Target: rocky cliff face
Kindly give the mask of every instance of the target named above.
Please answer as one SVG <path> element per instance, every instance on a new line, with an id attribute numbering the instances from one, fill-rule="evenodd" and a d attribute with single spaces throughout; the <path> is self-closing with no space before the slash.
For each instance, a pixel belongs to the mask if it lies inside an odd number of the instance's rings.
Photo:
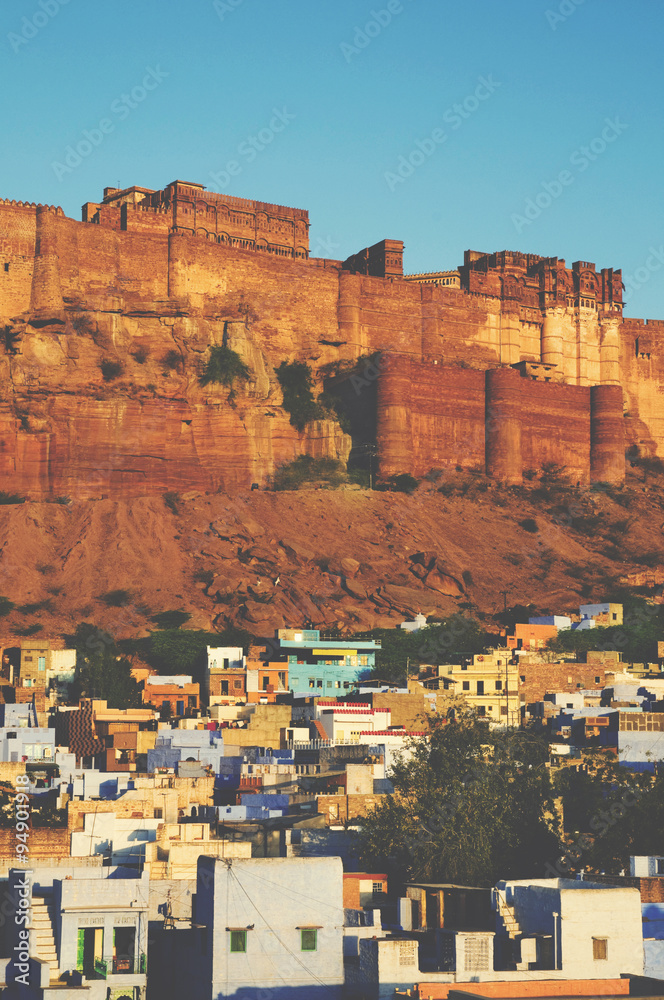
<path id="1" fill-rule="evenodd" d="M 334 420 L 314 421 L 301 434 L 290 424 L 272 362 L 253 337 L 249 321 L 232 316 L 206 316 L 200 312 L 183 314 L 162 304 L 139 314 L 106 309 L 66 311 L 59 320 L 51 316 L 42 324 L 13 324 L 19 336 L 0 360 L 0 471 L 5 489 L 34 498 L 65 496 L 79 499 L 104 496 L 131 497 L 186 488 L 205 491 L 249 486 L 253 482 L 264 483 L 277 467 L 303 454 L 347 460 L 352 441 Z M 238 353 L 252 373 L 249 381 L 230 390 L 219 383 L 201 387 L 198 377 L 212 345 L 224 344 Z"/>

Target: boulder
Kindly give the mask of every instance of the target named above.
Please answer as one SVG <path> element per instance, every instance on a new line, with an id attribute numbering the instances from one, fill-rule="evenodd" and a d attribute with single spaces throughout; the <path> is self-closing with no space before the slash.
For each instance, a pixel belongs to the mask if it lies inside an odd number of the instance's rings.
<path id="1" fill-rule="evenodd" d="M 434 568 L 428 573 L 424 582 L 426 587 L 446 596 L 455 597 L 462 596 L 464 592 L 463 585 L 455 578 L 447 574 L 441 573 L 438 568 Z"/>
<path id="2" fill-rule="evenodd" d="M 351 579 L 355 577 L 359 571 L 360 567 L 359 561 L 351 557 L 345 557 L 341 559 L 341 568 L 346 577 Z"/>
<path id="3" fill-rule="evenodd" d="M 351 579 L 347 578 L 344 583 L 344 587 L 349 594 L 359 600 L 366 600 L 367 596 L 367 590 L 363 585 Z"/>

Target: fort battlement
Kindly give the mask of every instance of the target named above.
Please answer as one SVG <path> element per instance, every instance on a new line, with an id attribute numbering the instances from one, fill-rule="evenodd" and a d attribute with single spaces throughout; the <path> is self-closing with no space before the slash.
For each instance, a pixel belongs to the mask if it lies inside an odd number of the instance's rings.
<path id="1" fill-rule="evenodd" d="M 279 463 L 302 453 L 345 456 L 351 443 L 331 420 L 298 432 L 287 420 L 274 370 L 285 360 L 304 360 L 313 365 L 318 390 L 327 366 L 382 352 L 389 361 L 359 396 L 364 428 L 374 428 L 381 473 L 426 473 L 430 468 L 482 463 L 492 475 L 517 482 L 525 469 L 551 462 L 567 465 L 580 482 L 623 476 L 625 446 L 664 457 L 664 352 L 658 349 L 664 335 L 664 320 L 623 318 L 621 270 L 511 250 L 490 253 L 468 250 L 458 268 L 403 275 L 403 242 L 382 238 L 341 261 L 309 257 L 309 219 L 307 211 L 206 191 L 204 186 L 176 180 L 164 188 L 106 188 L 101 201 L 84 204 L 82 222 L 67 218 L 60 207 L 0 199 L 0 323 L 10 324 L 21 336 L 6 357 L 5 397 L 0 402 L 0 470 L 15 491 L 33 495 L 83 495 L 95 473 L 102 492 L 130 494 L 188 483 L 194 488 L 215 488 L 264 480 Z M 252 374 L 240 411 L 226 405 L 226 395 L 198 385 L 197 372 L 212 343 L 237 349 Z M 100 366 L 111 359 L 122 374 L 106 383 Z M 159 361 L 174 351 L 182 358 L 172 374 Z M 39 400 L 39 417 L 22 419 L 32 399 Z"/>

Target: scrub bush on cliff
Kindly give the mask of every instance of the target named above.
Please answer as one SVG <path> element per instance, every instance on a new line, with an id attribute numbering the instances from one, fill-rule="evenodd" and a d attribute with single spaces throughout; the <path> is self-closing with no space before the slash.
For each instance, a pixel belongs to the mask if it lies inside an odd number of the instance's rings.
<path id="1" fill-rule="evenodd" d="M 213 383 L 221 384 L 232 390 L 235 381 L 246 382 L 250 377 L 250 370 L 237 353 L 228 347 L 214 344 L 210 351 L 210 356 L 199 379 L 201 385 L 206 386 Z"/>
<path id="2" fill-rule="evenodd" d="M 276 374 L 283 393 L 283 407 L 289 413 L 291 425 L 301 432 L 310 421 L 323 418 L 326 414 L 322 406 L 317 403 L 313 394 L 313 378 L 307 363 L 295 361 L 291 363 L 283 361 L 276 370 Z"/>

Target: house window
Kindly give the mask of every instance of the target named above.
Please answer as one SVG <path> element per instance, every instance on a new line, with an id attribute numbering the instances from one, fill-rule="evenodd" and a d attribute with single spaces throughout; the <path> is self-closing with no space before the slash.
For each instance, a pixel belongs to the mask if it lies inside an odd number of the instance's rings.
<path id="1" fill-rule="evenodd" d="M 382 894 L 383 890 L 383 882 L 372 882 L 372 890 L 373 894 Z"/>
<path id="2" fill-rule="evenodd" d="M 133 927 L 115 927 L 113 930 L 113 973 L 118 974 L 134 974 L 135 948 L 135 943 L 136 929 Z"/>
<path id="3" fill-rule="evenodd" d="M 601 683 L 601 678 L 598 676 L 596 676 L 594 680 L 595 683 L 597 684 Z"/>
<path id="4" fill-rule="evenodd" d="M 301 929 L 301 951 L 317 951 L 317 929 Z"/>
<path id="5" fill-rule="evenodd" d="M 5 272 L 9 272 L 10 268 L 10 264 L 9 263 L 5 263 L 4 266 L 4 270 Z"/>
<path id="6" fill-rule="evenodd" d="M 526 677 L 525 675 L 521 675 L 520 678 L 521 683 L 525 683 L 526 681 Z"/>
<path id="7" fill-rule="evenodd" d="M 163 809 L 161 808 L 154 808 L 154 818 L 159 819 L 163 818 Z"/>
<path id="8" fill-rule="evenodd" d="M 484 681 L 477 681 L 477 695 L 484 695 Z"/>
<path id="9" fill-rule="evenodd" d="M 315 686 L 315 678 L 309 678 L 309 688 L 314 688 Z"/>
<path id="10" fill-rule="evenodd" d="M 664 875 L 664 858 L 656 858 L 656 875 Z"/>
<path id="11" fill-rule="evenodd" d="M 470 682 L 468 681 L 463 681 L 462 684 L 462 688 L 465 692 L 470 690 Z"/>
<path id="12" fill-rule="evenodd" d="M 332 681 L 327 681 L 327 688 L 332 688 Z"/>
<path id="13" fill-rule="evenodd" d="M 323 687 L 323 683 L 322 679 L 317 679 L 316 684 L 317 688 L 321 688 Z"/>
<path id="14" fill-rule="evenodd" d="M 597 938 L 593 937 L 593 960 L 607 960 L 608 956 L 608 938 Z"/>
<path id="15" fill-rule="evenodd" d="M 230 953 L 246 953 L 247 949 L 247 934 L 246 930 L 230 930 Z"/>
<path id="16" fill-rule="evenodd" d="M 502 681 L 500 680 L 496 680 L 495 683 L 495 689 L 498 690 L 502 690 Z"/>

